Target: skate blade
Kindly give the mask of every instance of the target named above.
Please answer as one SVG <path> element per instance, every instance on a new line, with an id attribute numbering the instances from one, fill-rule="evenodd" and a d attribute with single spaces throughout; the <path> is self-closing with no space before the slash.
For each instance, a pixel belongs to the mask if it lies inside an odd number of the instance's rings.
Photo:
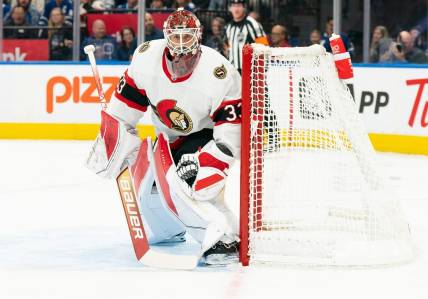
<path id="1" fill-rule="evenodd" d="M 168 245 L 172 245 L 186 242 L 186 232 L 184 231 L 168 239 L 166 239 L 156 243 L 155 245 L 157 246 Z"/>
<path id="2" fill-rule="evenodd" d="M 164 240 L 160 242 L 156 243 L 156 245 L 174 245 L 174 244 L 186 242 L 186 237 L 183 235 L 179 235 L 181 236 L 176 236 L 166 240 Z"/>
<path id="3" fill-rule="evenodd" d="M 212 254 L 210 255 L 205 257 L 205 264 L 209 266 L 224 266 L 232 264 L 238 263 L 239 259 L 237 254 L 232 254 L 234 255 L 228 254 Z"/>

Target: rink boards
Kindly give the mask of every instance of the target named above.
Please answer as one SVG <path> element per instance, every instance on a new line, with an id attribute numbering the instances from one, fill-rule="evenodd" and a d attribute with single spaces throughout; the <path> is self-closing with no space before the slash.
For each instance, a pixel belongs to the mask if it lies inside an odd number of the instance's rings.
<path id="1" fill-rule="evenodd" d="M 9 139 L 93 139 L 99 130 L 100 114 L 100 107 L 95 86 L 90 68 L 86 63 L 74 64 L 29 63 L 11 64 L 0 64 L 0 82 L 2 93 L 2 108 L 0 112 L 0 138 Z M 408 153 L 428 154 L 428 88 L 424 88 L 428 81 L 427 69 L 423 67 L 400 65 L 357 65 L 354 70 L 355 74 L 354 83 L 351 87 L 356 103 L 356 108 L 361 114 L 375 148 L 382 151 L 392 151 Z M 123 64 L 103 64 L 99 67 L 107 100 L 111 97 L 117 82 L 127 66 Z M 140 135 L 145 136 L 153 136 L 154 132 L 149 115 L 147 114 L 139 123 Z"/>

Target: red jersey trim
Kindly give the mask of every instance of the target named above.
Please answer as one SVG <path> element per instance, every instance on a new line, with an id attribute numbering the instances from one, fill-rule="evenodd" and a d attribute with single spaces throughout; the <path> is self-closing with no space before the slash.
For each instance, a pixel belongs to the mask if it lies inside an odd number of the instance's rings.
<path id="1" fill-rule="evenodd" d="M 237 119 L 233 121 L 219 121 L 214 124 L 215 127 L 225 124 L 241 124 L 241 122 L 242 122 L 240 118 L 238 119 Z"/>
<path id="2" fill-rule="evenodd" d="M 184 142 L 187 138 L 187 136 L 179 136 L 175 141 L 169 144 L 171 150 L 175 150 L 179 149 Z"/>
<path id="3" fill-rule="evenodd" d="M 127 99 L 120 94 L 115 91 L 115 97 L 119 100 L 124 103 L 129 107 L 133 108 L 142 112 L 146 112 L 147 110 L 147 106 L 142 106 L 138 104 Z"/>
<path id="4" fill-rule="evenodd" d="M 191 76 L 193 72 L 185 76 L 176 78 L 177 79 L 173 80 L 172 76 L 168 69 L 166 62 L 166 57 L 168 49 L 166 47 L 162 56 L 162 67 L 165 74 L 172 83 L 177 83 L 182 82 L 186 80 Z"/>

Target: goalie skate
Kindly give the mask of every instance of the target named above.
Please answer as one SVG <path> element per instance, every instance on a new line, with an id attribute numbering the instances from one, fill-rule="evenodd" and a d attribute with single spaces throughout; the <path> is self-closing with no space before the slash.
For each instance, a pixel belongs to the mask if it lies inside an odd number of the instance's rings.
<path id="1" fill-rule="evenodd" d="M 226 243 L 219 241 L 208 250 L 204 254 L 203 256 L 205 260 L 205 264 L 210 265 L 226 265 L 236 263 L 238 262 L 239 242 Z"/>

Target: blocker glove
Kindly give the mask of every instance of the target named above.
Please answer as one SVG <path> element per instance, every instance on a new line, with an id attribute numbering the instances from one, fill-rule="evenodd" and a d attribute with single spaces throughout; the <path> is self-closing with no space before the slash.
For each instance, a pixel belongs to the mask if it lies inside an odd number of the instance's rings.
<path id="1" fill-rule="evenodd" d="M 100 132 L 97 137 L 94 143 L 87 159 L 85 163 L 88 168 L 95 173 L 104 178 L 115 178 L 119 173 L 128 163 L 132 164 L 137 155 L 141 140 L 138 136 L 135 128 L 102 110 L 102 119 Z"/>

